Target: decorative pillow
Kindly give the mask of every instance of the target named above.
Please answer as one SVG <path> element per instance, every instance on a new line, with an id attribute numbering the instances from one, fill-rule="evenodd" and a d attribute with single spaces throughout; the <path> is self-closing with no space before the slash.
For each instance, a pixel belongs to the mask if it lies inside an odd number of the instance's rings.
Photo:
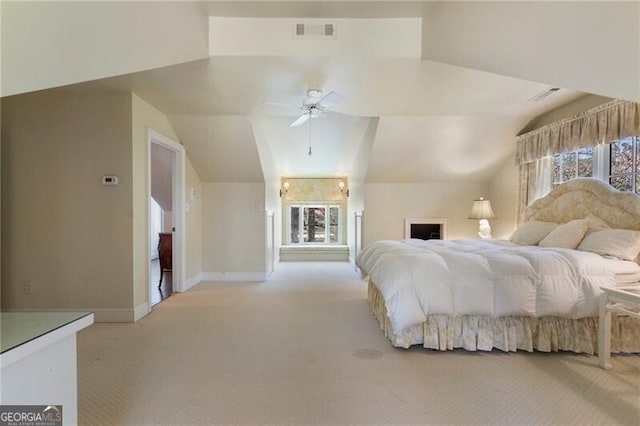
<path id="1" fill-rule="evenodd" d="M 558 224 L 549 222 L 531 221 L 523 224 L 514 232 L 510 238 L 510 241 L 522 245 L 535 245 L 539 243 L 539 241 L 546 237 Z"/>
<path id="2" fill-rule="evenodd" d="M 579 220 L 574 220 L 556 227 L 544 238 L 539 242 L 539 246 L 546 247 L 553 247 L 574 249 L 579 245 L 590 226 L 590 221 L 587 219 L 581 219 Z"/>
<path id="3" fill-rule="evenodd" d="M 625 260 L 635 260 L 638 256 L 640 252 L 640 231 L 636 231 L 620 229 L 607 229 L 594 232 L 584 238 L 577 249 L 583 251 L 593 252 L 605 256 L 611 256 Z"/>
<path id="4" fill-rule="evenodd" d="M 599 217 L 592 215 L 588 215 L 585 219 L 589 220 L 589 227 L 586 231 L 585 236 L 589 235 L 594 232 L 601 230 L 607 229 L 611 229 L 609 225 L 601 219 Z"/>

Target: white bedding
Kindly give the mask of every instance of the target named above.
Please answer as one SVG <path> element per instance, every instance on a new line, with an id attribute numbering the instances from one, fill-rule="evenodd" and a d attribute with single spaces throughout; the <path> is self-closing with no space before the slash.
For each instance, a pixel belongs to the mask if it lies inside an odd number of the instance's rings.
<path id="1" fill-rule="evenodd" d="M 615 259 L 607 259 L 607 263 L 613 271 L 615 275 L 616 284 L 621 286 L 639 283 L 640 285 L 640 265 L 634 262 L 625 260 Z"/>
<path id="2" fill-rule="evenodd" d="M 596 315 L 601 286 L 616 286 L 616 277 L 609 260 L 593 253 L 566 249 L 516 245 L 507 241 L 495 240 L 487 241 L 406 240 L 402 241 L 378 241 L 365 248 L 358 257 L 357 263 L 363 274 L 369 276 L 384 297 L 387 313 L 394 333 L 423 322 L 431 314 L 460 315 L 479 315 L 492 317 L 515 316 L 582 318 Z"/>

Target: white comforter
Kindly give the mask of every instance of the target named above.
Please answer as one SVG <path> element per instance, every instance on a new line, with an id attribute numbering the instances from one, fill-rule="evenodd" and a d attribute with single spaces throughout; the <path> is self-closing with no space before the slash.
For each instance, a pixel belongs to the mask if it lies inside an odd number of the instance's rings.
<path id="1" fill-rule="evenodd" d="M 517 316 L 582 318 L 596 315 L 601 286 L 615 286 L 615 275 L 604 258 L 596 254 L 566 249 L 519 246 L 506 241 L 480 241 L 407 240 L 403 241 L 380 241 L 367 246 L 358 257 L 357 264 L 365 276 L 369 276 L 384 297 L 388 316 L 394 333 L 425 321 L 427 315 L 436 314 L 458 315 Z"/>

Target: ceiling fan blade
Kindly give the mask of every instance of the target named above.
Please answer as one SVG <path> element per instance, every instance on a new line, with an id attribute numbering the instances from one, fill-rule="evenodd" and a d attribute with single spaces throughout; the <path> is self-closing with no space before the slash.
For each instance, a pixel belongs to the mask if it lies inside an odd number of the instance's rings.
<path id="1" fill-rule="evenodd" d="M 345 97 L 337 92 L 333 91 L 332 91 L 326 95 L 318 101 L 318 104 L 324 108 L 327 108 L 334 104 L 341 102 Z"/>
<path id="2" fill-rule="evenodd" d="M 306 122 L 310 117 L 310 114 L 306 113 L 302 115 L 289 125 L 291 126 L 289 127 L 294 127 L 299 126 Z"/>

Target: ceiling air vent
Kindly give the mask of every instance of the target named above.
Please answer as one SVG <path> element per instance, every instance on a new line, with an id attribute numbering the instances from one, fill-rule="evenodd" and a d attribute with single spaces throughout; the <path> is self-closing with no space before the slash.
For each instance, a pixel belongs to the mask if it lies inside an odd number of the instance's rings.
<path id="1" fill-rule="evenodd" d="M 527 100 L 533 102 L 542 100 L 543 99 L 561 90 L 560 88 L 556 87 L 551 87 L 535 95 L 529 99 Z"/>
<path id="2" fill-rule="evenodd" d="M 299 23 L 295 25 L 295 34 L 296 38 L 336 38 L 336 28 L 335 24 L 330 23 L 324 24 L 319 24 Z"/>

